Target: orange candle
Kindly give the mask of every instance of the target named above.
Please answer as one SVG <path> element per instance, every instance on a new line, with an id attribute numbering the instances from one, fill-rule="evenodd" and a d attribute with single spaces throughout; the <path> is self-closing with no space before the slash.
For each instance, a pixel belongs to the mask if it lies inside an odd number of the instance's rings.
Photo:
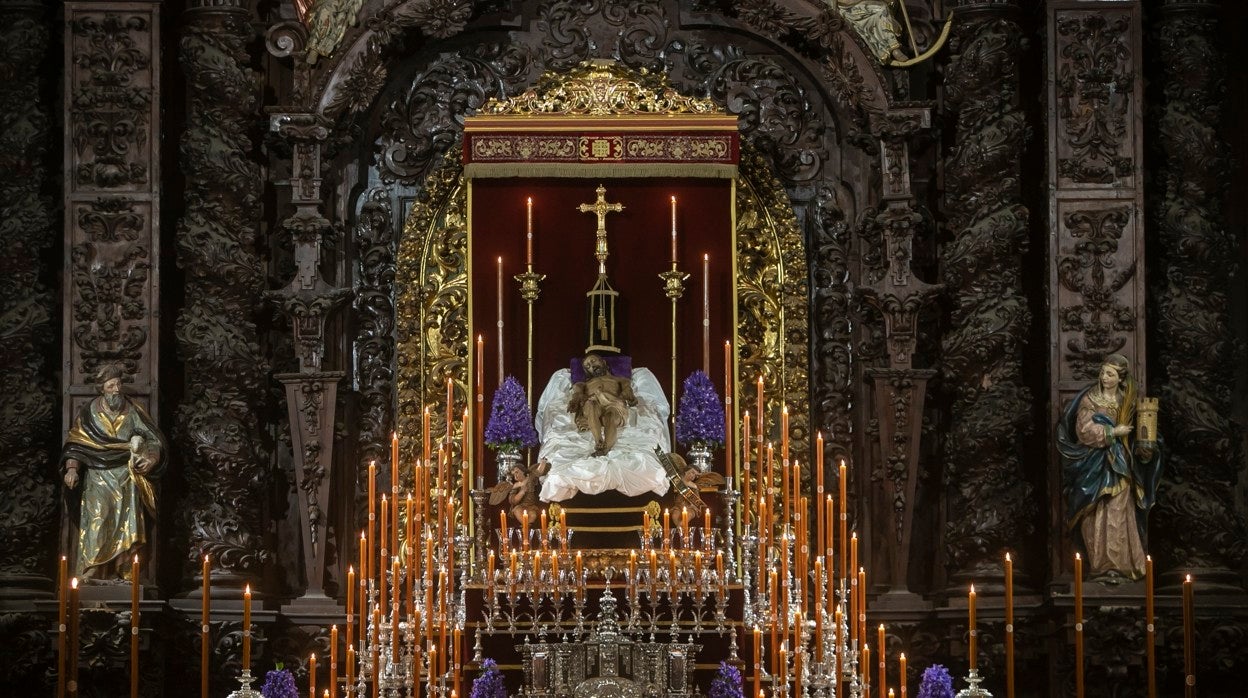
<path id="1" fill-rule="evenodd" d="M 671 261 L 674 269 L 677 262 L 677 232 L 676 197 L 672 195 L 671 200 Z"/>
<path id="2" fill-rule="evenodd" d="M 243 670 L 246 671 L 250 669 L 251 649 L 251 602 L 252 596 L 249 585 L 246 585 L 243 598 L 244 602 L 243 611 L 243 641 L 242 660 Z"/>
<path id="3" fill-rule="evenodd" d="M 689 512 L 687 507 L 682 507 L 682 541 L 683 547 L 688 548 L 690 547 L 690 529 Z"/>
<path id="4" fill-rule="evenodd" d="M 389 507 L 387 494 L 382 494 L 381 499 L 381 508 L 380 523 L 378 532 L 379 554 L 377 565 L 377 573 L 380 602 L 384 609 L 388 604 L 388 586 L 386 572 L 386 561 L 389 552 L 387 548 L 388 532 L 388 517 Z"/>
<path id="5" fill-rule="evenodd" d="M 899 692 L 900 698 L 906 698 L 907 694 L 907 661 L 904 651 L 899 656 Z"/>
<path id="6" fill-rule="evenodd" d="M 347 643 L 345 654 L 346 671 L 345 674 L 345 682 L 347 687 L 348 695 L 350 695 L 354 685 L 355 657 L 355 650 L 353 645 Z M 419 680 L 417 677 L 417 684 Z"/>
<path id="7" fill-rule="evenodd" d="M 208 698 L 209 690 L 210 623 L 210 563 L 209 556 L 205 555 L 202 562 L 201 573 L 202 586 L 201 591 L 201 667 L 201 698 Z"/>
<path id="8" fill-rule="evenodd" d="M 483 336 L 478 334 L 477 338 L 475 359 L 476 379 L 475 393 L 476 411 L 476 422 L 475 426 L 476 436 L 475 449 L 473 457 L 479 459 L 484 457 L 484 450 L 483 435 L 486 418 L 484 401 Z"/>
<path id="9" fill-rule="evenodd" d="M 849 611 L 849 628 L 850 644 L 859 639 L 857 632 L 858 622 L 858 577 L 851 571 L 857 569 L 857 536 L 855 532 L 850 539 L 851 558 L 847 573 L 849 577 L 850 606 Z"/>
<path id="10" fill-rule="evenodd" d="M 57 698 L 64 698 L 66 687 L 67 622 L 68 584 L 68 578 L 67 573 L 68 565 L 66 556 L 61 556 L 58 565 L 57 591 L 58 595 L 57 668 Z M 203 698 L 206 698 L 206 688 L 203 692 Z"/>
<path id="11" fill-rule="evenodd" d="M 578 590 L 582 588 L 585 582 L 583 566 L 583 560 L 582 553 L 578 551 L 575 557 L 575 561 L 576 583 Z"/>
<path id="12" fill-rule="evenodd" d="M 827 532 L 825 528 L 824 489 L 824 441 L 821 431 L 817 433 L 816 444 L 816 525 L 816 554 L 821 556 L 825 552 L 827 541 Z"/>
<path id="13" fill-rule="evenodd" d="M 664 509 L 663 518 L 663 548 L 666 550 L 670 542 L 670 509 Z"/>
<path id="14" fill-rule="evenodd" d="M 560 545 L 562 552 L 567 553 L 569 538 L 569 532 L 567 526 L 566 510 L 561 508 L 559 512 L 560 526 Z"/>
<path id="15" fill-rule="evenodd" d="M 504 332 L 503 295 L 503 260 L 500 255 L 497 259 L 497 297 L 496 301 L 497 309 L 497 361 L 498 383 L 502 385 L 504 378 L 504 352 L 503 348 Z"/>
<path id="16" fill-rule="evenodd" d="M 526 552 L 529 548 L 529 537 L 528 533 L 529 525 L 528 509 L 522 509 L 521 513 L 522 535 L 522 550 Z"/>
<path id="17" fill-rule="evenodd" d="M 131 698 L 138 698 L 139 658 L 140 594 L 140 565 L 137 553 L 132 560 L 131 581 L 130 664 L 130 692 Z"/>
<path id="18" fill-rule="evenodd" d="M 839 684 L 842 667 L 842 662 L 844 658 L 844 651 L 849 648 L 840 642 L 840 629 L 844 621 L 844 615 L 843 606 L 838 603 L 835 608 L 834 617 L 834 639 L 833 647 L 835 654 L 835 659 L 834 664 L 835 670 L 834 677 L 836 677 L 835 683 Z"/>
<path id="19" fill-rule="evenodd" d="M 848 574 L 847 570 L 852 568 L 847 567 L 846 547 L 848 519 L 848 513 L 846 501 L 847 471 L 845 462 L 842 458 L 839 463 L 839 477 L 838 481 L 839 493 L 838 509 L 840 521 L 840 559 L 842 579 Z"/>
<path id="20" fill-rule="evenodd" d="M 1156 698 L 1156 681 L 1155 634 L 1154 581 L 1153 562 L 1150 556 L 1146 556 L 1145 575 L 1146 605 L 1145 609 L 1146 621 L 1146 653 L 1148 694 L 1148 698 Z"/>
<path id="21" fill-rule="evenodd" d="M 762 692 L 760 688 L 762 668 L 761 659 L 762 636 L 759 626 L 755 625 L 753 629 L 754 652 L 753 659 L 753 694 L 762 696 Z"/>
<path id="22" fill-rule="evenodd" d="M 486 581 L 487 587 L 492 588 L 495 576 L 495 555 L 494 551 L 489 551 L 487 558 L 487 568 Z"/>
<path id="23" fill-rule="evenodd" d="M 316 693 L 316 656 L 314 652 L 310 656 L 308 671 L 309 671 L 309 698 L 317 698 Z"/>
<path id="24" fill-rule="evenodd" d="M 886 654 L 885 631 L 885 626 L 881 623 L 878 627 L 877 637 L 878 655 L 878 672 L 879 676 L 878 685 L 878 690 L 882 696 L 887 689 L 886 672 Z"/>
<path id="25" fill-rule="evenodd" d="M 751 477 L 750 459 L 751 449 L 751 436 L 750 415 L 747 410 L 743 418 L 743 436 L 742 440 L 743 448 L 742 462 L 743 516 L 743 523 L 747 525 L 751 522 L 751 503 L 752 505 L 750 481 Z"/>
<path id="26" fill-rule="evenodd" d="M 548 535 L 548 522 L 546 509 L 540 512 L 540 538 L 541 547 L 544 551 L 547 547 Z"/>
<path id="27" fill-rule="evenodd" d="M 858 636 L 864 643 L 867 637 L 866 618 L 866 577 L 865 568 L 859 566 L 858 577 L 858 617 L 859 629 Z"/>
<path id="28" fill-rule="evenodd" d="M 527 197 L 526 202 L 527 215 L 526 228 L 526 263 L 530 268 L 533 263 L 533 202 L 532 197 Z"/>
<path id="29" fill-rule="evenodd" d="M 376 466 L 375 461 L 370 461 L 368 476 L 369 506 L 366 532 L 368 536 L 364 539 L 367 543 L 367 560 L 371 561 L 373 554 L 372 545 L 375 540 L 374 531 L 376 516 Z M 371 566 L 361 564 L 361 572 L 362 578 L 371 579 Z"/>
<path id="30" fill-rule="evenodd" d="M 1185 697 L 1192 698 L 1195 694 L 1195 685 L 1196 679 L 1194 671 L 1195 642 L 1194 633 L 1194 594 L 1191 574 L 1185 576 L 1182 588 L 1183 618 L 1183 629 L 1185 684 Z"/>
<path id="31" fill-rule="evenodd" d="M 725 399 L 724 404 L 725 412 L 724 416 L 725 434 L 725 477 L 730 480 L 734 477 L 733 458 L 734 441 L 733 436 L 733 385 L 732 380 L 733 372 L 731 366 L 731 341 L 724 341 L 724 376 L 725 384 L 724 391 Z M 744 501 L 748 510 L 748 489 L 746 489 Z"/>
<path id="32" fill-rule="evenodd" d="M 1005 582 L 1005 611 L 1006 615 L 1005 632 L 1006 656 L 1006 676 L 1007 698 L 1014 698 L 1014 634 L 1013 619 L 1014 615 L 1013 600 L 1013 563 L 1010 553 L 1006 552 L 1004 564 Z"/>
<path id="33" fill-rule="evenodd" d="M 397 432 L 392 431 L 391 446 L 391 493 L 397 493 L 399 489 L 398 462 L 399 458 L 399 442 Z"/>
<path id="34" fill-rule="evenodd" d="M 861 653 L 861 660 L 862 694 L 863 698 L 870 698 L 870 674 L 869 670 L 870 662 L 870 654 L 869 645 L 864 644 Z"/>
<path id="35" fill-rule="evenodd" d="M 349 566 L 346 590 L 346 633 L 345 644 L 349 647 L 353 644 L 354 634 L 354 600 L 355 572 L 353 566 Z"/>
<path id="36" fill-rule="evenodd" d="M 973 672 L 977 666 L 977 642 L 976 619 L 976 593 L 972 584 L 969 591 L 968 598 L 968 640 L 969 644 L 968 657 L 969 667 Z"/>
<path id="37" fill-rule="evenodd" d="M 766 429 L 764 417 L 764 378 L 760 375 L 757 381 L 757 395 L 756 414 L 755 418 L 756 422 L 755 427 L 757 431 L 757 467 L 760 479 L 762 475 L 764 435 Z"/>
<path id="38" fill-rule="evenodd" d="M 423 439 L 422 458 L 422 463 L 431 463 L 430 459 L 432 451 L 431 440 L 431 423 L 429 408 L 426 404 L 422 411 L 422 435 Z"/>
<path id="39" fill-rule="evenodd" d="M 704 511 L 703 534 L 703 546 L 709 548 L 713 542 L 712 519 L 710 508 L 708 506 Z"/>
<path id="40" fill-rule="evenodd" d="M 330 661 L 329 688 L 326 693 L 332 698 L 336 698 L 337 692 L 337 657 L 338 635 L 337 624 L 331 626 L 330 651 Z"/>
<path id="41" fill-rule="evenodd" d="M 506 552 L 509 544 L 509 529 L 506 512 L 500 509 L 499 514 L 500 548 L 500 552 Z"/>
<path id="42" fill-rule="evenodd" d="M 1076 692 L 1077 698 L 1083 698 L 1084 694 L 1083 637 L 1083 605 L 1082 582 L 1082 560 L 1080 554 L 1076 552 L 1074 565 L 1075 641 L 1076 663 Z"/>
<path id="43" fill-rule="evenodd" d="M 709 312 L 709 254 L 703 254 L 703 313 L 702 317 L 703 337 L 703 371 L 709 378 L 710 372 L 710 361 L 709 338 L 710 327 Z"/>
<path id="44" fill-rule="evenodd" d="M 75 577 L 70 580 L 68 617 L 69 621 L 69 631 L 68 644 L 69 650 L 67 688 L 70 695 L 78 696 L 78 681 L 79 627 L 79 579 Z"/>
<path id="45" fill-rule="evenodd" d="M 652 586 L 656 582 L 657 576 L 657 552 L 653 549 L 649 549 L 649 582 Z"/>

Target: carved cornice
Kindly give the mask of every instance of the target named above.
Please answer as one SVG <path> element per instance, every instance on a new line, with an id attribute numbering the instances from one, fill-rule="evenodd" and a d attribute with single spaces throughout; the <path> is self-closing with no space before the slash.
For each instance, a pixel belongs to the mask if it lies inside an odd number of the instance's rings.
<path id="1" fill-rule="evenodd" d="M 513 98 L 487 101 L 481 108 L 480 113 L 495 115 L 510 114 L 584 116 L 655 114 L 722 114 L 721 108 L 711 100 L 688 97 L 677 92 L 662 73 L 652 74 L 645 69 L 633 70 L 615 61 L 593 60 L 581 63 L 577 68 L 567 73 L 551 71 L 543 75 L 536 86 Z"/>

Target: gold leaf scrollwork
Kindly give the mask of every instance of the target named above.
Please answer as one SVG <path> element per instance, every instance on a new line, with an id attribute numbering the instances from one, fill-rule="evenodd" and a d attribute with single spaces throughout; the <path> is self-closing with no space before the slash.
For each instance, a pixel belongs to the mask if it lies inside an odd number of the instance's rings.
<path id="1" fill-rule="evenodd" d="M 643 69 L 635 71 L 613 61 L 600 59 L 583 62 L 569 73 L 549 71 L 540 78 L 536 86 L 513 98 L 488 101 L 478 113 L 491 115 L 514 114 L 580 115 L 584 116 L 642 114 L 714 114 L 723 112 L 712 100 L 692 98 L 681 94 L 674 89 L 663 74 L 653 74 Z"/>

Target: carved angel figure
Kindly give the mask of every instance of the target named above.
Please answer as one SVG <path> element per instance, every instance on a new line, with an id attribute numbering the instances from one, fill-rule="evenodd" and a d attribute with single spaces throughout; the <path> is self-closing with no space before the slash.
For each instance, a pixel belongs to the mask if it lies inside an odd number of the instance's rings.
<path id="1" fill-rule="evenodd" d="M 319 56 L 331 56 L 341 42 L 348 27 L 357 24 L 359 12 L 363 4 L 363 0 L 305 0 L 305 5 L 310 3 L 310 7 L 300 15 L 309 33 L 306 48 L 306 59 L 309 64 L 315 64 Z"/>
<path id="2" fill-rule="evenodd" d="M 535 522 L 540 518 L 541 505 L 539 494 L 541 486 L 541 479 L 550 469 L 549 461 L 543 460 L 526 468 L 519 465 L 514 466 L 508 476 L 509 480 L 501 481 L 491 489 L 490 505 L 498 506 L 505 500 L 511 505 L 510 515 L 517 523 L 521 522 L 522 512 L 527 511 L 529 522 Z"/>
<path id="3" fill-rule="evenodd" d="M 701 487 L 722 487 L 726 482 L 725 476 L 716 472 L 703 472 L 688 464 L 686 460 L 677 453 L 665 453 L 656 447 L 655 453 L 667 472 L 680 506 L 688 507 L 691 515 L 700 515 L 706 506 L 700 495 Z"/>

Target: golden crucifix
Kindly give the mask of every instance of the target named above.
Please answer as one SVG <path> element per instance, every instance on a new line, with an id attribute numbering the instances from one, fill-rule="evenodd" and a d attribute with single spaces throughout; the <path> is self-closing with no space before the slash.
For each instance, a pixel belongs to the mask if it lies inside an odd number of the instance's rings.
<path id="1" fill-rule="evenodd" d="M 608 256 L 607 233 L 605 223 L 607 214 L 611 212 L 621 212 L 624 208 L 623 204 L 605 202 L 605 186 L 600 184 L 596 189 L 597 199 L 593 204 L 584 203 L 578 206 L 579 212 L 594 213 L 597 217 L 597 223 L 595 253 L 595 257 L 599 262 L 599 274 L 605 274 L 605 262 Z"/>

